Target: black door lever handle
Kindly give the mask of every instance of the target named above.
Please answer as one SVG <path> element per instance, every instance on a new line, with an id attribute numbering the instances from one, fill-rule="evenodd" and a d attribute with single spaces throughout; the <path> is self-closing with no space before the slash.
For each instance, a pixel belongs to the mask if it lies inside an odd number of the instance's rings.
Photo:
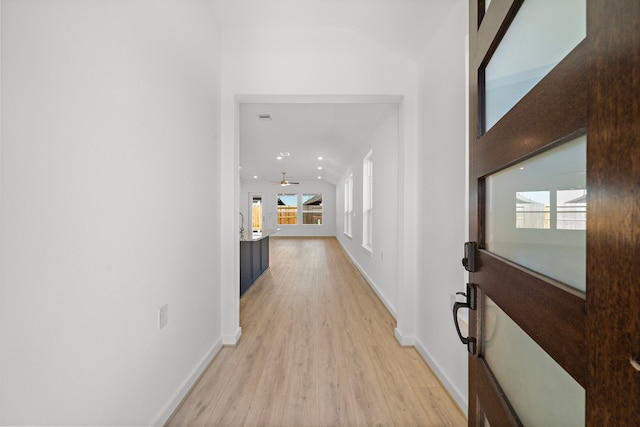
<path id="1" fill-rule="evenodd" d="M 455 328 L 458 335 L 462 343 L 466 345 L 468 350 L 470 354 L 475 354 L 475 339 L 472 337 L 464 337 L 461 333 L 458 320 L 457 313 L 459 309 L 465 308 L 475 310 L 476 306 L 475 301 L 475 288 L 471 284 L 467 284 L 467 292 L 457 292 L 456 295 L 461 295 L 466 298 L 466 302 L 455 302 L 453 306 L 453 316 Z"/>

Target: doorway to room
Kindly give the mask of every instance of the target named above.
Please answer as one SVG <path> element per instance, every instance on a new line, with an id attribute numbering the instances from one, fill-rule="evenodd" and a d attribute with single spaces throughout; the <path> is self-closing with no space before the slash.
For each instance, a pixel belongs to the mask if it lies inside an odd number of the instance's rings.
<path id="1" fill-rule="evenodd" d="M 403 160 L 399 154 L 402 150 L 401 108 L 402 96 L 241 96 L 236 99 L 237 128 L 235 143 L 238 156 L 238 170 L 235 197 L 238 211 L 251 220 L 251 228 L 260 221 L 260 227 L 267 229 L 279 228 L 280 232 L 272 236 L 336 236 L 354 263 L 390 311 L 395 317 L 398 298 L 398 249 L 404 238 L 399 234 L 398 219 L 403 217 L 402 180 Z M 372 146 L 375 164 L 374 195 L 374 229 L 373 250 L 366 251 L 362 244 L 362 163 Z M 278 221 L 279 193 L 288 195 L 297 209 L 298 221 L 294 224 L 284 224 Z M 345 181 L 350 174 L 355 188 L 352 194 L 354 198 L 351 211 L 354 232 L 349 236 L 344 231 L 346 205 L 345 196 Z M 300 200 L 322 200 L 321 206 L 313 207 L 316 220 L 311 223 L 305 220 L 305 210 L 311 209 Z M 285 180 L 299 183 L 285 186 L 279 184 Z M 317 209 L 321 209 L 322 220 L 318 220 Z"/>

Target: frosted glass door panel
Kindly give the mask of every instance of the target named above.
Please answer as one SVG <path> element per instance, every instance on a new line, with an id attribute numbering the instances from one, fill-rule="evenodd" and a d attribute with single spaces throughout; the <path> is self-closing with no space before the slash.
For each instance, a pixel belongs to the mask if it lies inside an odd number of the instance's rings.
<path id="1" fill-rule="evenodd" d="M 585 390 L 540 347 L 488 297 L 483 296 L 484 307 L 483 344 L 485 359 L 523 425 L 528 426 L 544 426 L 583 427 L 585 423 Z"/>
<path id="2" fill-rule="evenodd" d="M 582 291 L 586 291 L 586 221 L 587 210 L 586 169 L 586 135 L 573 140 L 490 176 L 486 180 L 486 249 L 509 260 L 567 284 Z"/>
<path id="3" fill-rule="evenodd" d="M 582 40 L 586 37 L 586 0 L 526 0 L 523 4 L 485 69 L 485 100 L 486 130 L 488 130 L 503 116 Z"/>

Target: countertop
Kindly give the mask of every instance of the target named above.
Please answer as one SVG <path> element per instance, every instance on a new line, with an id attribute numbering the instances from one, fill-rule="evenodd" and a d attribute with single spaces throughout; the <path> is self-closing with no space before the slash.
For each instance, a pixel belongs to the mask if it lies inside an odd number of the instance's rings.
<path id="1" fill-rule="evenodd" d="M 245 237 L 240 239 L 241 242 L 252 242 L 261 240 L 264 238 L 276 233 L 280 231 L 279 227 L 276 229 L 263 229 L 261 233 L 252 233 L 245 230 L 244 236 Z"/>

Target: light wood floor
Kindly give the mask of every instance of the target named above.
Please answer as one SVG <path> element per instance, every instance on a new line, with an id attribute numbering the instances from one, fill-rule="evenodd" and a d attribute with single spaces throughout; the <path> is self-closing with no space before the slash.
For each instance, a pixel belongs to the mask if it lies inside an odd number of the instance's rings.
<path id="1" fill-rule="evenodd" d="M 346 256 L 335 238 L 271 238 L 271 266 L 241 299 L 240 318 L 242 337 L 237 347 L 223 347 L 167 425 L 172 426 L 355 426 L 466 426 L 466 420 L 414 348 L 401 347 L 394 337 L 395 321 Z"/>

